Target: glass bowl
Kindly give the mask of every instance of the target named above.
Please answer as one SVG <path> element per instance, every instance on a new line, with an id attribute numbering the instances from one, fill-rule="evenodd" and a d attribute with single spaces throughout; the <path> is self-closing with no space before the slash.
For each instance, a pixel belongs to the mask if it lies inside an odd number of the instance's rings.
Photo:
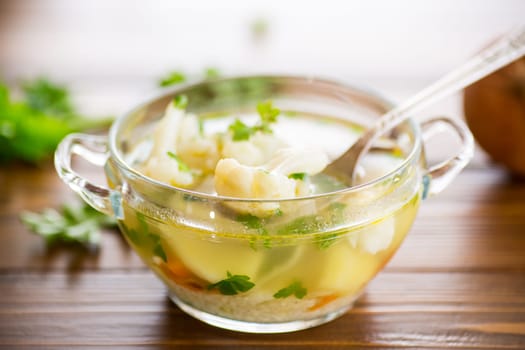
<path id="1" fill-rule="evenodd" d="M 291 118 L 298 113 L 345 122 L 367 125 L 392 107 L 389 102 L 368 91 L 337 83 L 313 78 L 273 76 L 254 76 L 221 79 L 176 87 L 146 102 L 115 121 L 108 136 L 73 134 L 66 137 L 58 147 L 55 157 L 56 168 L 61 178 L 88 203 L 96 209 L 117 219 L 121 230 L 132 248 L 167 287 L 170 298 L 186 313 L 209 324 L 236 331 L 263 333 L 287 332 L 312 327 L 329 321 L 345 313 L 370 281 L 387 263 L 399 247 L 415 219 L 421 200 L 442 190 L 472 157 L 473 138 L 461 122 L 443 117 L 428 120 L 421 126 L 410 120 L 392 130 L 384 139 L 396 145 L 397 161 L 387 172 L 351 188 L 304 197 L 275 200 L 240 199 L 196 192 L 167 185 L 142 175 L 131 161 L 139 143 L 162 116 L 166 105 L 177 95 L 184 94 L 189 98 L 188 110 L 203 118 L 218 118 L 224 114 L 252 113 L 257 102 L 270 99 Z M 443 126 L 458 135 L 462 143 L 454 157 L 432 167 L 426 165 L 422 139 Z M 71 161 L 74 154 L 104 169 L 108 184 L 105 188 L 92 183 L 72 169 Z M 353 142 L 353 138 L 335 134 L 322 137 L 321 126 L 318 134 L 305 137 L 315 143 L 329 142 L 344 150 Z M 275 215 L 269 218 L 233 214 L 231 207 L 275 207 Z M 363 161 L 373 166 L 375 159 L 372 151 Z"/>

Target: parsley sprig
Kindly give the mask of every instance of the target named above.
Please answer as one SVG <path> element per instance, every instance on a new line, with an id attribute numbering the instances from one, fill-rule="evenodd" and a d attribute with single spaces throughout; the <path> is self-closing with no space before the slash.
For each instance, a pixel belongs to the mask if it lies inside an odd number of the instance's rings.
<path id="1" fill-rule="evenodd" d="M 298 180 L 304 181 L 306 179 L 307 175 L 307 173 L 302 172 L 300 173 L 293 173 L 289 175 L 288 174 L 288 178 Z"/>
<path id="2" fill-rule="evenodd" d="M 103 228 L 111 228 L 116 227 L 116 221 L 112 218 L 105 215 L 97 211 L 86 204 L 79 205 L 64 205 L 60 211 L 53 209 L 45 209 L 42 213 L 24 212 L 20 215 L 22 221 L 32 232 L 45 238 L 47 244 L 53 244 L 57 242 L 73 243 L 79 243 L 88 247 L 99 246 L 101 234 L 100 231 Z"/>
<path id="3" fill-rule="evenodd" d="M 271 101 L 267 101 L 261 102 L 257 105 L 257 111 L 259 115 L 260 119 L 254 126 L 249 126 L 237 118 L 228 128 L 232 133 L 232 141 L 242 141 L 249 140 L 250 137 L 258 131 L 269 134 L 273 132 L 271 128 L 271 124 L 276 122 L 279 114 L 280 114 L 280 109 L 273 107 L 273 106 Z"/>
<path id="4" fill-rule="evenodd" d="M 307 289 L 302 286 L 301 282 L 297 281 L 295 281 L 288 286 L 284 288 L 281 289 L 272 296 L 275 298 L 286 298 L 292 295 L 294 295 L 296 298 L 301 299 L 307 294 Z"/>
<path id="5" fill-rule="evenodd" d="M 221 294 L 226 295 L 235 295 L 241 292 L 246 292 L 254 287 L 256 285 L 250 281 L 250 277 L 245 275 L 234 275 L 227 271 L 227 278 L 218 282 L 209 285 L 207 290 L 218 289 Z"/>
<path id="6" fill-rule="evenodd" d="M 169 73 L 165 76 L 166 77 L 161 78 L 158 83 L 160 87 L 165 87 L 183 83 L 183 82 L 187 81 L 187 79 L 186 74 L 180 71 L 173 71 Z"/>
<path id="7" fill-rule="evenodd" d="M 40 78 L 35 80 L 26 82 L 22 85 L 22 98 L 15 100 L 10 97 L 10 90 L 7 85 L 0 83 L 0 163 L 5 163 L 17 159 L 32 163 L 38 163 L 47 158 L 51 155 L 62 138 L 69 133 L 94 128 L 105 127 L 111 123 L 112 118 L 87 118 L 78 114 L 72 103 L 67 89 L 46 79 Z"/>

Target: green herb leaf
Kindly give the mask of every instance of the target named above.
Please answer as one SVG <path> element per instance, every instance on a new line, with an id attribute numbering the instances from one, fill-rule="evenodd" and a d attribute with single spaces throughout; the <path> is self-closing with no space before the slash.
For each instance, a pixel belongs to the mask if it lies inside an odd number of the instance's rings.
<path id="1" fill-rule="evenodd" d="M 257 110 L 261 119 L 262 125 L 266 124 L 273 123 L 277 121 L 277 118 L 280 113 L 280 111 L 278 108 L 274 108 L 272 102 L 270 101 L 266 101 L 264 102 L 260 102 L 257 106 Z"/>
<path id="2" fill-rule="evenodd" d="M 302 286 L 301 282 L 296 281 L 296 282 L 291 283 L 290 285 L 286 287 L 281 289 L 272 296 L 275 298 L 286 298 L 292 295 L 294 295 L 296 298 L 301 299 L 307 294 L 307 289 Z"/>
<path id="3" fill-rule="evenodd" d="M 303 172 L 304 173 L 293 173 L 289 175 L 288 174 L 288 178 L 298 180 L 304 181 L 307 176 L 307 174 Z"/>
<path id="4" fill-rule="evenodd" d="M 165 262 L 167 262 L 167 257 L 160 240 L 160 237 L 156 235 L 150 235 L 150 236 L 156 243 L 153 250 L 154 255 L 158 256 Z"/>
<path id="5" fill-rule="evenodd" d="M 174 85 L 182 83 L 186 81 L 187 79 L 185 74 L 179 71 L 173 71 L 163 78 L 159 80 L 159 84 L 161 87 L 165 87 Z"/>
<path id="6" fill-rule="evenodd" d="M 130 241 L 137 245 L 139 245 L 141 241 L 139 232 L 133 229 L 130 229 L 129 227 L 122 223 L 121 226 L 121 228 L 124 234 L 128 237 Z"/>
<path id="7" fill-rule="evenodd" d="M 232 275 L 228 270 L 227 274 L 227 278 L 218 282 L 209 285 L 207 290 L 218 289 L 222 295 L 235 295 L 241 292 L 246 292 L 254 287 L 256 285 L 250 281 L 250 277 L 243 275 Z"/>
<path id="8" fill-rule="evenodd" d="M 39 111 L 43 113 L 64 117 L 64 118 L 72 116 L 74 113 L 74 109 L 70 100 L 69 93 L 65 87 L 52 83 L 45 79 L 40 78 L 34 81 L 25 82 L 22 87 L 26 97 L 26 101 L 28 106 L 36 111 Z"/>
<path id="9" fill-rule="evenodd" d="M 183 94 L 182 94 L 174 97 L 173 103 L 175 107 L 175 108 L 183 110 L 186 109 L 187 106 L 189 101 L 187 96 Z"/>
<path id="10" fill-rule="evenodd" d="M 236 217 L 236 221 L 240 222 L 245 225 L 246 228 L 253 229 L 259 229 L 263 228 L 263 226 L 262 219 L 253 215 L 249 214 L 241 214 Z"/>
<path id="11" fill-rule="evenodd" d="M 278 229 L 278 234 L 303 234 L 319 232 L 323 230 L 326 226 L 326 223 L 323 217 L 319 215 L 310 215 L 306 216 L 303 216 L 295 219 Z"/>
<path id="12" fill-rule="evenodd" d="M 229 130 L 233 133 L 232 140 L 235 141 L 241 141 L 248 140 L 252 134 L 256 131 L 252 127 L 248 127 L 248 126 L 238 119 L 237 119 L 229 126 Z"/>
<path id="13" fill-rule="evenodd" d="M 216 68 L 212 67 L 207 67 L 209 68 L 206 68 L 204 73 L 205 77 L 206 80 L 210 80 L 219 78 L 221 74 L 220 75 L 220 71 Z"/>
<path id="14" fill-rule="evenodd" d="M 24 212 L 20 215 L 22 222 L 33 232 L 45 238 L 48 244 L 52 244 L 56 242 L 72 242 L 79 243 L 86 246 L 97 246 L 100 241 L 100 230 L 105 227 L 108 228 L 117 226 L 115 220 L 97 211 L 86 204 L 79 206 L 64 205 L 60 212 L 53 209 L 45 209 L 42 213 Z"/>
<path id="15" fill-rule="evenodd" d="M 327 234 L 323 234 L 318 236 L 315 241 L 319 249 L 323 250 L 328 248 L 337 241 L 338 235 L 334 233 L 331 233 Z"/>
<path id="16" fill-rule="evenodd" d="M 191 170 L 188 165 L 181 160 L 176 154 L 170 151 L 168 151 L 167 154 L 168 156 L 177 161 L 179 171 L 184 172 L 191 172 Z"/>
<path id="17" fill-rule="evenodd" d="M 24 97 L 21 101 L 10 101 L 9 96 L 9 88 L 0 82 L 0 163 L 18 159 L 36 164 L 52 154 L 58 144 L 68 133 L 93 128 L 105 127 L 111 123 L 112 118 L 86 118 L 78 115 L 74 109 L 67 91 L 64 87 L 55 84 L 43 79 L 39 79 L 32 82 L 26 82 L 23 87 Z"/>
<path id="18" fill-rule="evenodd" d="M 257 105 L 257 110 L 261 119 L 253 126 L 248 126 L 240 120 L 236 119 L 228 128 L 233 134 L 232 139 L 234 141 L 241 141 L 248 140 L 252 135 L 258 131 L 265 133 L 272 133 L 271 124 L 277 121 L 277 117 L 281 111 L 279 109 L 273 108 L 271 100 L 270 101 L 262 102 Z"/>

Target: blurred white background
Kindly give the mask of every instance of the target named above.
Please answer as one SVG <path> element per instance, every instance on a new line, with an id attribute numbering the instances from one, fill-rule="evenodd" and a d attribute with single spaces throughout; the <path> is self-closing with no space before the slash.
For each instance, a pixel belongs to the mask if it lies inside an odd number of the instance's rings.
<path id="1" fill-rule="evenodd" d="M 305 74 L 339 79 L 369 86 L 396 100 L 406 97 L 458 65 L 496 36 L 525 21 L 525 0 L 453 0 L 341 1 L 331 0 L 315 1 L 243 0 L 139 1 L 113 0 L 79 1 L 61 0 L 37 0 L 5 1 L 0 2 L 0 77 L 10 82 L 23 78 L 45 75 L 71 85 L 83 107 L 89 111 L 120 113 L 154 92 L 157 79 L 170 70 L 178 70 L 198 76 L 206 66 L 216 67 L 225 74 L 268 73 Z M 457 112 L 457 100 L 452 99 L 436 109 Z"/>

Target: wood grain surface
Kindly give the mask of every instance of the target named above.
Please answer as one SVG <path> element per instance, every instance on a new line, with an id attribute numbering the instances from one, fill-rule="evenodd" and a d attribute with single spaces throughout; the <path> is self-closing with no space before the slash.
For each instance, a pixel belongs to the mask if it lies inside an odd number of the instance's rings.
<path id="1" fill-rule="evenodd" d="M 476 158 L 442 194 L 424 201 L 412 230 L 398 252 L 382 273 L 372 281 L 353 309 L 335 321 L 312 329 L 288 334 L 268 335 L 241 334 L 214 328 L 187 316 L 169 301 L 164 287 L 131 250 L 118 232 L 110 230 L 103 232 L 102 248 L 96 254 L 73 246 L 46 247 L 42 239 L 29 233 L 19 220 L 21 210 L 39 211 L 46 207 L 56 207 L 77 197 L 58 179 L 51 162 L 36 167 L 20 164 L 0 168 L 0 349 L 60 349 L 83 348 L 140 349 L 145 348 L 210 349 L 328 349 L 362 348 L 367 349 L 525 349 L 525 182 L 512 178 L 488 160 L 481 150 L 477 150 Z M 102 1 L 94 2 L 107 11 L 97 23 L 97 12 L 78 9 L 69 2 L 56 0 L 45 2 L 31 1 L 9 2 L 0 0 L 0 74 L 12 83 L 19 77 L 48 71 L 55 77 L 72 83 L 81 106 L 101 114 L 116 107 L 117 115 L 137 103 L 137 97 L 151 89 L 140 74 L 152 80 L 153 71 L 137 72 L 139 66 L 151 61 L 153 56 L 140 56 L 127 65 L 117 59 L 138 51 L 132 39 L 145 40 L 141 32 L 130 29 L 136 24 L 145 32 L 147 24 L 120 17 L 122 1 L 111 7 Z M 398 98 L 406 96 L 432 75 L 416 75 L 410 80 L 393 77 L 368 82 Z M 485 9 L 476 6 L 477 15 L 487 18 L 502 11 L 520 13 L 524 4 L 507 0 L 507 9 L 495 1 Z M 122 52 L 112 48 L 116 41 L 102 41 L 111 17 L 125 25 L 119 43 Z M 461 116 L 459 95 L 434 108 Z M 98 50 L 92 65 L 75 40 L 78 36 L 86 43 L 95 44 Z M 101 182 L 96 170 L 79 164 L 82 173 Z M 470 35 L 483 27 L 471 18 L 465 18 Z M 462 34 L 453 28 L 438 27 L 451 40 Z M 383 71 L 404 72 L 395 59 Z M 105 65 L 101 53 L 106 47 L 114 64 Z M 419 73 L 431 70 L 430 62 L 416 67 Z M 504 23 L 507 17 L 500 14 L 492 23 Z M 103 29 L 89 30 L 91 23 L 101 24 Z M 453 45 L 458 51 L 462 44 L 454 41 Z M 436 0 L 433 5 L 445 13 Z M 480 33 L 476 38 L 480 43 L 484 37 Z M 460 18 L 459 10 L 450 15 Z M 238 61 L 252 57 L 240 55 Z M 371 71 L 361 71 L 365 78 Z M 165 59 L 162 68 L 170 66 Z"/>

